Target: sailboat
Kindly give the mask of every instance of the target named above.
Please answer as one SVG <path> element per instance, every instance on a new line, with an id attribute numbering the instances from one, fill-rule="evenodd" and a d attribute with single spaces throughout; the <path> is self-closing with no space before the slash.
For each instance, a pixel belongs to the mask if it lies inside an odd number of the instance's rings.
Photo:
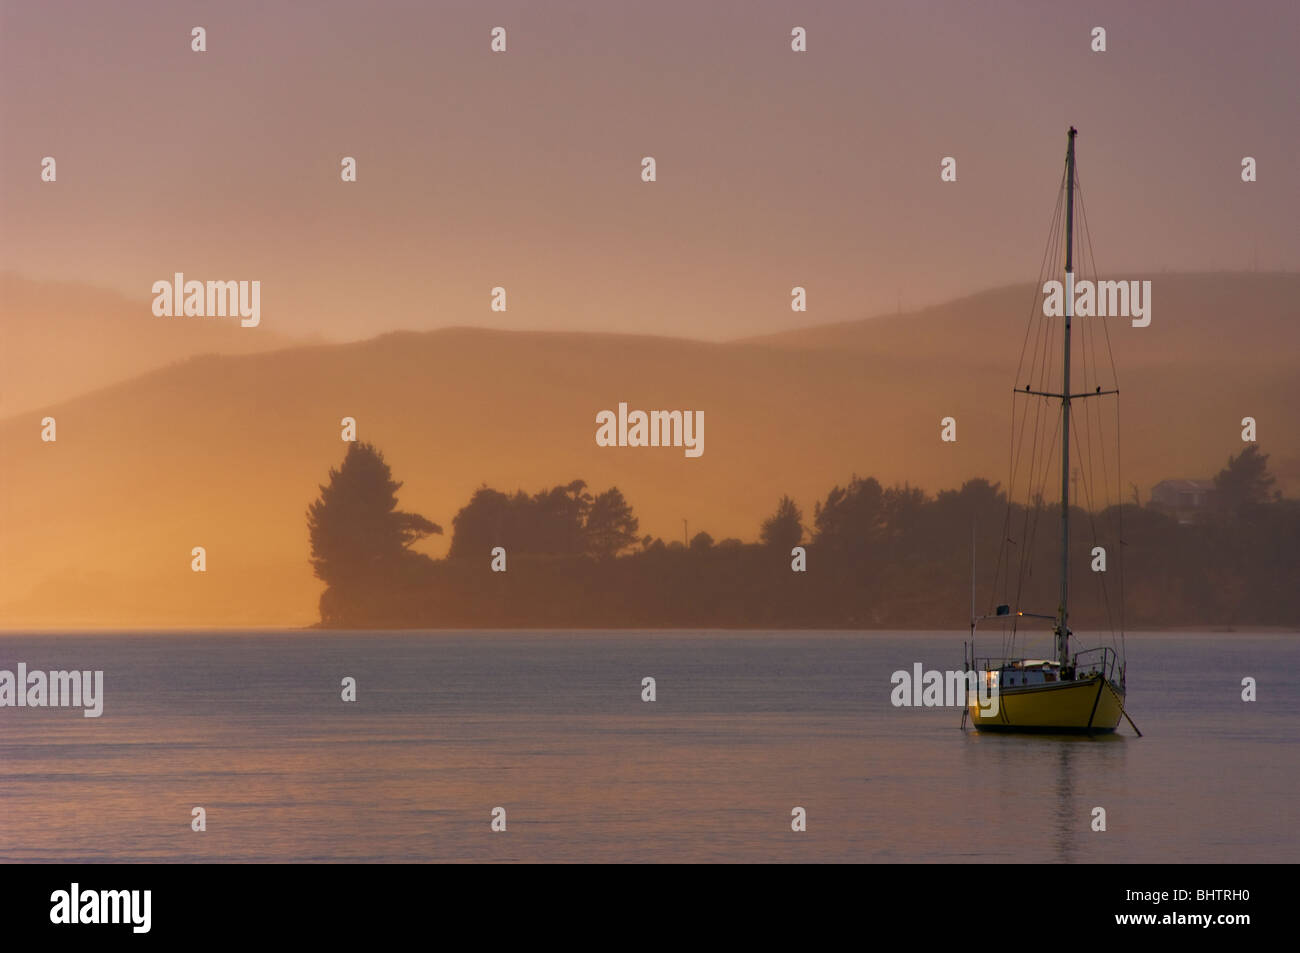
<path id="1" fill-rule="evenodd" d="M 981 616 L 975 615 L 975 583 L 972 579 L 971 634 L 965 662 L 971 693 L 966 711 L 977 731 L 1097 732 L 1113 732 L 1125 716 L 1126 664 L 1121 650 L 1112 644 L 1078 649 L 1070 625 L 1071 456 L 1072 404 L 1118 394 L 1118 388 L 1080 387 L 1080 393 L 1071 393 L 1073 293 L 1075 276 L 1076 128 L 1069 128 L 1063 190 L 1044 262 L 1049 260 L 1064 203 L 1064 316 L 1039 329 L 1028 377 L 1040 381 L 1038 389 L 1017 378 L 1016 397 L 1036 401 L 1044 435 L 1051 420 L 1059 421 L 1060 459 L 1059 603 L 1054 613 L 1027 611 L 1010 601 Z M 975 640 L 978 624 L 991 620 L 1001 623 L 1004 648 L 1014 651 L 1019 631 L 1030 620 L 1045 620 L 1053 624 L 1054 652 L 1036 657 L 1007 653 L 999 657 L 977 657 Z M 1004 532 L 1004 553 L 1020 542 L 1019 597 L 1033 551 L 1028 539 L 1015 540 Z M 1039 464 L 1037 442 L 1029 464 L 1031 485 L 1039 472 L 1045 487 L 1049 478 L 1050 448 Z M 1095 360 L 1089 365 L 1085 342 L 1080 356 L 1083 383 L 1090 386 L 1099 377 Z M 1047 346 L 1059 331 L 1063 333 L 1059 366 Z M 1026 527 L 1037 524 L 1036 510 L 1024 509 Z M 1042 509 L 1042 492 L 1035 497 L 1036 509 Z M 1016 477 L 1016 454 L 1013 449 L 1013 488 Z M 1059 414 L 1041 407 L 1059 404 Z M 984 702 L 995 695 L 997 704 L 981 704 L 981 694 Z M 999 563 L 1010 565 L 1010 557 L 999 556 Z M 1014 501 L 1008 489 L 1008 514 Z M 1029 428 L 1023 423 L 1019 428 L 1022 437 Z M 1013 437 L 1017 425 L 1013 403 Z M 1035 424 L 1036 441 L 1041 429 Z"/>

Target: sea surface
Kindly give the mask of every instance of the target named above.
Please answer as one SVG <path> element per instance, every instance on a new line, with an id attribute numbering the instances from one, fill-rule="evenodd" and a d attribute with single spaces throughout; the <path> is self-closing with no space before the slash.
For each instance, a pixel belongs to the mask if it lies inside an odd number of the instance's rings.
<path id="1" fill-rule="evenodd" d="M 912 668 L 960 669 L 964 633 L 517 631 L 363 633 L 277 630 L 258 632 L 0 634 L 0 668 L 103 670 L 103 717 L 84 718 L 80 709 L 0 708 L 0 861 L 251 862 L 1300 862 L 1300 634 L 1146 633 L 1127 636 L 1128 709 L 1144 736 L 1067 737 L 984 735 L 962 730 L 960 709 L 893 707 L 891 673 Z M 1242 678 L 1256 678 L 1258 701 L 1242 702 Z M 357 701 L 341 700 L 343 677 L 356 678 Z M 190 830 L 195 806 L 206 810 L 206 832 Z M 656 701 L 640 700 L 645 676 L 656 679 Z M 791 830 L 793 808 L 806 809 L 806 831 Z M 490 830 L 495 807 L 506 809 L 506 831 Z M 1094 807 L 1105 808 L 1106 831 L 1092 831 Z"/>

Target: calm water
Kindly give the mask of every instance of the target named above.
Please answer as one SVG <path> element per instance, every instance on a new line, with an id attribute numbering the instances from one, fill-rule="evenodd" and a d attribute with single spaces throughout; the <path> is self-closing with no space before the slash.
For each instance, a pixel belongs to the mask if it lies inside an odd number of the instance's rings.
<path id="1" fill-rule="evenodd" d="M 0 709 L 0 860 L 205 861 L 910 861 L 1300 862 L 1297 834 L 1300 720 L 1300 635 L 1144 634 L 1128 637 L 1130 711 L 1146 737 L 1066 738 L 985 736 L 960 731 L 958 709 L 896 709 L 889 703 L 890 674 L 919 660 L 928 668 L 959 668 L 963 633 L 357 633 L 253 633 L 0 635 L 0 669 L 104 669 L 105 710 L 98 720 L 67 709 Z M 1259 702 L 1240 701 L 1240 680 L 1257 678 Z M 340 679 L 358 679 L 357 703 L 340 701 Z M 506 807 L 508 832 L 490 832 L 490 810 Z M 1090 810 L 1106 807 L 1108 832 L 1090 831 Z M 791 808 L 807 808 L 807 832 L 790 831 Z M 189 830 L 194 805 L 207 808 L 207 832 Z M 657 678 L 657 702 L 639 700 L 645 675 Z"/>

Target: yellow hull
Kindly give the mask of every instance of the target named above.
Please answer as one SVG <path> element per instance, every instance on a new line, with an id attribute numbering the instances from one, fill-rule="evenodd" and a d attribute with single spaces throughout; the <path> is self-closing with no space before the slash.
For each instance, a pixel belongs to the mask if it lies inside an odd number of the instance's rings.
<path id="1" fill-rule="evenodd" d="M 1006 688 L 999 691 L 997 712 L 991 716 L 981 711 L 977 704 L 970 705 L 969 711 L 975 727 L 980 730 L 1086 732 L 1107 732 L 1116 729 L 1123 712 L 1124 693 L 1121 688 L 1099 675 L 1091 679 L 1034 685 L 1021 688 Z"/>

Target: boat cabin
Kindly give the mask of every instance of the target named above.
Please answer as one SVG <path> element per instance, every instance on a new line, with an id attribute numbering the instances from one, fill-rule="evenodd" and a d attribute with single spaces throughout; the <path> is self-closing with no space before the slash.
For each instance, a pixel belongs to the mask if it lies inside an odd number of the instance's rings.
<path id="1" fill-rule="evenodd" d="M 1060 665 L 1057 661 L 1042 659 L 1019 659 L 1005 663 L 998 671 L 992 673 L 1001 689 L 1041 685 L 1060 681 Z"/>

